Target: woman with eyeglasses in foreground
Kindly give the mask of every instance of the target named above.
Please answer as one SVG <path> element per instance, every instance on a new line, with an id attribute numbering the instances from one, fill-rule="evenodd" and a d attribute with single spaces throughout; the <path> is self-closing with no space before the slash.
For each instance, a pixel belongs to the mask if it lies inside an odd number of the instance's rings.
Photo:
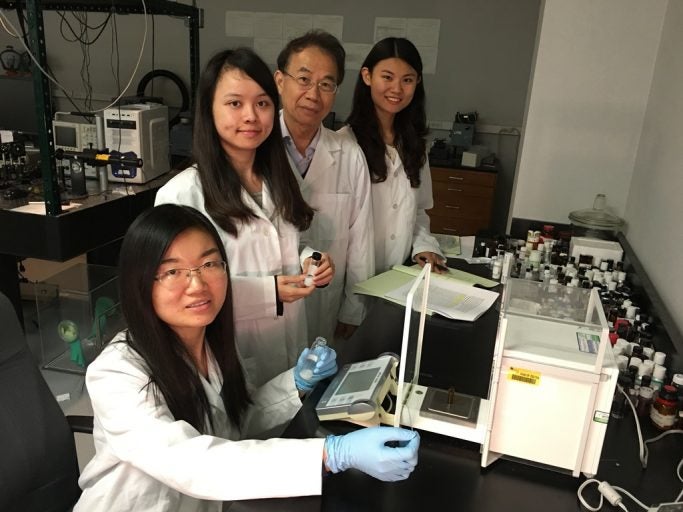
<path id="1" fill-rule="evenodd" d="M 282 497 L 321 494 L 323 471 L 336 473 L 353 467 L 386 482 L 406 479 L 417 463 L 418 434 L 404 429 L 374 427 L 324 439 L 260 439 L 291 419 L 301 406 L 301 395 L 336 372 L 336 355 L 330 347 L 322 348 L 312 376 L 305 380 L 299 373 L 309 349 L 303 351 L 296 366 L 255 390 L 247 389 L 233 337 L 231 280 L 226 268 L 226 252 L 213 225 L 200 212 L 185 206 L 163 205 L 142 213 L 129 228 L 122 245 L 119 267 L 120 301 L 129 328 L 118 335 L 87 368 L 86 382 L 94 413 L 94 437 L 96 454 L 84 470 L 78 483 L 84 491 L 74 511 L 220 511 L 224 500 Z M 398 441 L 399 448 L 384 446 L 388 441 Z"/>

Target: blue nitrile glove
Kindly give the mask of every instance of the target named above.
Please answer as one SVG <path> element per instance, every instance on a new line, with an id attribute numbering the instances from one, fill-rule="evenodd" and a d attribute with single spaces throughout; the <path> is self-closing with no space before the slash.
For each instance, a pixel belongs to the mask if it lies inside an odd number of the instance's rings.
<path id="1" fill-rule="evenodd" d="M 327 456 L 326 465 L 333 474 L 351 468 L 356 468 L 371 476 L 383 481 L 397 481 L 406 479 L 418 463 L 418 450 L 420 442 L 420 438 L 417 432 L 401 428 L 387 427 L 370 427 L 340 436 L 327 436 L 325 444 L 325 448 Z M 398 447 L 391 447 L 384 444 L 392 441 L 397 442 Z"/>
<path id="2" fill-rule="evenodd" d="M 300 391 L 307 392 L 311 391 L 319 381 L 336 374 L 337 370 L 336 357 L 336 352 L 328 346 L 315 347 L 313 353 L 317 358 L 312 375 L 308 378 L 301 377 L 301 371 L 305 363 L 310 352 L 310 348 L 304 348 L 298 359 L 294 372 L 295 385 Z"/>

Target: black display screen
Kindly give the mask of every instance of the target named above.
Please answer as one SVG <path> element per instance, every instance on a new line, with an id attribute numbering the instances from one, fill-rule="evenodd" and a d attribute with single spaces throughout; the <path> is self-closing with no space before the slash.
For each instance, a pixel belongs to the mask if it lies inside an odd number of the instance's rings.
<path id="1" fill-rule="evenodd" d="M 360 391 L 366 391 L 374 380 L 378 372 L 381 371 L 381 368 L 372 368 L 369 369 L 351 372 L 347 374 L 337 392 L 337 394 L 341 394 L 354 393 Z"/>
<path id="2" fill-rule="evenodd" d="M 77 147 L 77 137 L 76 128 L 69 126 L 61 126 L 57 125 L 54 127 L 55 139 L 55 143 L 57 146 L 72 147 Z"/>

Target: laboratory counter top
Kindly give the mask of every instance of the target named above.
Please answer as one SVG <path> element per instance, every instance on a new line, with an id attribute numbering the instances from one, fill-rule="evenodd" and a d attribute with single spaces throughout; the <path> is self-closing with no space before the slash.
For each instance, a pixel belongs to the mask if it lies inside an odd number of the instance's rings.
<path id="1" fill-rule="evenodd" d="M 577 496 L 577 490 L 587 477 L 575 478 L 569 474 L 505 458 L 494 461 L 486 468 L 481 467 L 480 444 L 422 431 L 418 466 L 405 482 L 385 483 L 354 470 L 323 478 L 323 496 L 236 502 L 225 506 L 230 512 L 253 511 L 375 511 L 456 510 L 460 512 L 576 512 L 585 511 Z M 683 454 L 683 435 L 669 435 L 649 445 L 649 465 L 644 471 L 639 461 L 637 432 L 633 416 L 629 413 L 620 420 L 610 418 L 596 478 L 623 488 L 648 505 L 673 501 L 683 486 L 676 474 L 677 466 Z M 424 382 L 430 378 L 423 366 L 451 365 L 437 368 L 440 374 L 460 376 L 452 383 L 460 392 L 469 387 L 468 394 L 486 397 L 488 379 L 478 382 L 475 377 L 483 371 L 489 372 L 499 313 L 495 305 L 475 322 L 461 322 L 434 317 L 428 319 L 425 328 L 425 347 L 432 345 L 440 347 L 441 355 L 422 352 L 420 383 L 445 389 L 441 382 Z M 379 299 L 371 308 L 366 319 L 353 337 L 337 348 L 339 364 L 376 357 L 384 351 L 398 351 L 403 307 Z M 305 400 L 302 408 L 289 425 L 283 436 L 294 438 L 323 437 L 329 434 L 343 434 L 359 427 L 343 421 L 319 422 L 315 408 L 327 385 L 323 381 Z M 467 265 L 463 260 L 449 260 L 449 266 L 486 276 L 490 270 L 483 265 Z M 584 499 L 593 507 L 597 507 L 600 498 L 596 483 L 592 483 L 583 490 Z M 647 418 L 641 421 L 644 438 L 649 439 L 660 434 Z M 458 340 L 455 357 L 451 357 L 446 343 L 436 344 L 445 337 Z M 630 512 L 642 509 L 625 496 L 624 502 Z M 602 511 L 623 510 L 604 502 Z M 557 423 L 556 429 L 568 428 Z"/>
<path id="2" fill-rule="evenodd" d="M 310 511 L 429 511 L 456 510 L 460 512 L 531 512 L 535 511 L 572 512 L 585 511 L 577 497 L 577 490 L 585 479 L 506 459 L 497 460 L 487 468 L 480 468 L 480 445 L 422 431 L 418 466 L 407 480 L 395 483 L 382 482 L 355 470 L 323 477 L 323 496 L 234 502 L 223 508 L 229 512 Z M 636 427 L 631 415 L 622 419 L 610 420 L 597 478 L 626 489 L 648 505 L 674 500 L 683 485 L 676 477 L 676 467 L 683 453 L 683 435 L 670 435 L 650 445 L 649 466 L 644 471 L 639 463 Z M 359 427 L 340 421 L 319 423 L 314 408 L 326 386 L 321 385 L 306 399 L 302 408 L 286 430 L 285 437 L 302 438 L 345 433 Z M 590 484 L 583 492 L 584 499 L 594 508 L 600 503 L 596 484 Z M 646 439 L 659 434 L 648 422 L 643 427 Z M 624 503 L 630 511 L 643 510 L 624 495 Z M 623 510 L 605 502 L 601 511 Z"/>

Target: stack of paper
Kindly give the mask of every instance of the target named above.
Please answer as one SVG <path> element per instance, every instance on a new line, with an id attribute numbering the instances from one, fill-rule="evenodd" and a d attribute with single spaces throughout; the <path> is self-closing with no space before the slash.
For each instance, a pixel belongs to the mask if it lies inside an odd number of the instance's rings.
<path id="1" fill-rule="evenodd" d="M 452 319 L 472 321 L 488 310 L 498 297 L 498 293 L 474 287 L 474 284 L 490 287 L 500 284 L 478 276 L 450 268 L 448 274 L 432 274 L 427 307 L 427 314 L 437 313 Z M 411 267 L 396 265 L 390 270 L 361 283 L 356 284 L 354 288 L 355 293 L 379 297 L 401 305 L 405 305 L 405 297 L 420 269 L 418 265 Z"/>

